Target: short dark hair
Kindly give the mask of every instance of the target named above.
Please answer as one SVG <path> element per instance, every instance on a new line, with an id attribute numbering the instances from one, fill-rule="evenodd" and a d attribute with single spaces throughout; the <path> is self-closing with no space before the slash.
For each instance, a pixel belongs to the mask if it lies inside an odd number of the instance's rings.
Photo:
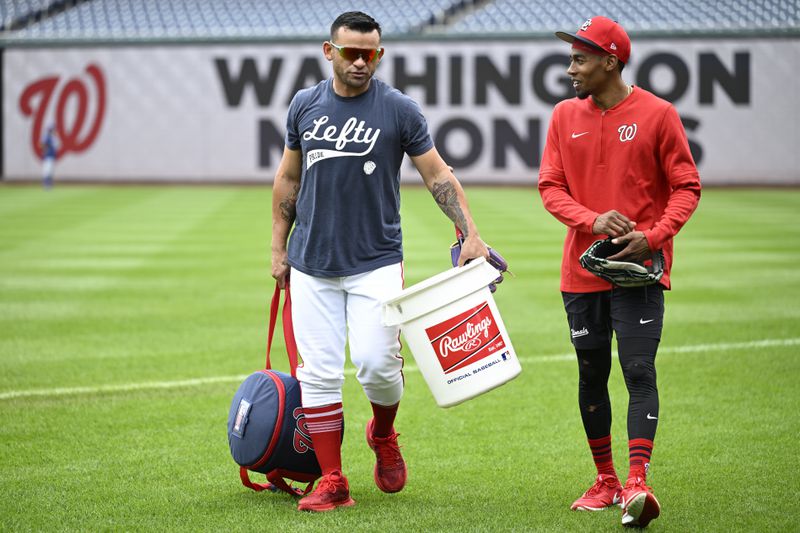
<path id="1" fill-rule="evenodd" d="M 360 11 L 352 11 L 343 13 L 337 17 L 330 27 L 331 39 L 333 39 L 337 30 L 341 27 L 345 27 L 363 33 L 369 33 L 376 30 L 381 37 L 381 28 L 378 22 L 370 16 Z"/>

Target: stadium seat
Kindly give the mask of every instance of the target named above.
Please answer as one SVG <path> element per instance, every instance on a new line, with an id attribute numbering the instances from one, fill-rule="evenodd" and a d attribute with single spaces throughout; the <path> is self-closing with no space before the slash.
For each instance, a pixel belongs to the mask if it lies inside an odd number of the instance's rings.
<path id="1" fill-rule="evenodd" d="M 731 0 L 727 2 L 707 2 L 703 0 L 678 0 L 666 3 L 635 2 L 631 0 L 605 1 L 595 2 L 590 13 L 582 4 L 553 2 L 546 0 L 495 0 L 466 15 L 446 29 L 448 34 L 550 33 L 556 28 L 574 27 L 587 17 L 602 14 L 619 21 L 631 32 L 646 32 L 699 31 L 709 33 L 737 30 L 796 29 L 800 26 L 800 8 L 794 0 L 763 0 L 756 2 L 745 0 Z"/>

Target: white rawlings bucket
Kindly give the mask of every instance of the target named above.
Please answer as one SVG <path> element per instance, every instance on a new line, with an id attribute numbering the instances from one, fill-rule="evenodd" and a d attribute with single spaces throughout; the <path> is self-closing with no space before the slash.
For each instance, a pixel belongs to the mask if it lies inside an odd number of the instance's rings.
<path id="1" fill-rule="evenodd" d="M 495 388 L 516 377 L 522 370 L 488 285 L 501 274 L 483 258 L 479 258 L 462 267 L 458 267 L 441 273 L 404 290 L 400 294 L 383 304 L 383 321 L 385 325 L 401 325 L 403 334 L 422 374 L 439 406 L 450 407 Z"/>

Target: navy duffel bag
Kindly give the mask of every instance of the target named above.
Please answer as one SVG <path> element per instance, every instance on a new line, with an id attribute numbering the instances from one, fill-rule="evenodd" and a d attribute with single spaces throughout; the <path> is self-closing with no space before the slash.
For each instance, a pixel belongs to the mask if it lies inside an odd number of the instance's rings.
<path id="1" fill-rule="evenodd" d="M 301 494 L 309 492 L 315 480 L 320 477 L 321 471 L 314 451 L 301 404 L 300 385 L 295 375 L 298 360 L 291 320 L 291 300 L 287 279 L 285 300 L 283 311 L 283 331 L 290 363 L 291 375 L 271 369 L 270 352 L 280 298 L 280 289 L 277 285 L 272 300 L 267 350 L 266 369 L 254 373 L 245 379 L 235 394 L 230 408 L 227 426 L 229 446 L 233 458 L 240 467 L 240 477 L 243 484 L 254 490 L 283 490 L 292 494 Z M 265 474 L 268 480 L 266 484 L 253 483 L 249 477 L 249 470 Z M 304 491 L 288 484 L 284 478 L 308 484 Z"/>

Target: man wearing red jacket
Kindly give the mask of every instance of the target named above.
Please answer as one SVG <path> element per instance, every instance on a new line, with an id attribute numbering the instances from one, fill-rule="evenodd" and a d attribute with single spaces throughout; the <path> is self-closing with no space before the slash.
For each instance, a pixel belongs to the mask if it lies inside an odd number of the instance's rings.
<path id="1" fill-rule="evenodd" d="M 673 106 L 644 89 L 625 84 L 621 73 L 630 56 L 630 40 L 620 24 L 601 16 L 587 20 L 576 33 L 556 32 L 556 36 L 572 45 L 568 70 L 578 97 L 557 103 L 550 122 L 539 174 L 539 189 L 545 208 L 568 227 L 562 260 L 561 289 L 572 341 L 579 362 L 579 403 L 582 420 L 598 474 L 595 484 L 573 503 L 572 510 L 599 510 L 619 503 L 623 509 L 622 524 L 643 527 L 660 514 L 660 505 L 646 482 L 659 414 L 655 358 L 661 335 L 664 310 L 663 289 L 670 289 L 670 270 L 673 258 L 673 238 L 695 210 L 700 196 L 700 181 L 680 119 Z M 595 240 L 608 236 L 625 249 L 607 259 L 642 262 L 660 249 L 664 256 L 664 274 L 658 284 L 633 288 L 616 287 L 580 267 L 579 257 Z M 630 470 L 625 486 L 620 485 L 611 457 L 611 409 L 607 385 L 610 370 L 612 333 L 616 335 L 620 362 L 629 395 L 628 428 Z"/>

